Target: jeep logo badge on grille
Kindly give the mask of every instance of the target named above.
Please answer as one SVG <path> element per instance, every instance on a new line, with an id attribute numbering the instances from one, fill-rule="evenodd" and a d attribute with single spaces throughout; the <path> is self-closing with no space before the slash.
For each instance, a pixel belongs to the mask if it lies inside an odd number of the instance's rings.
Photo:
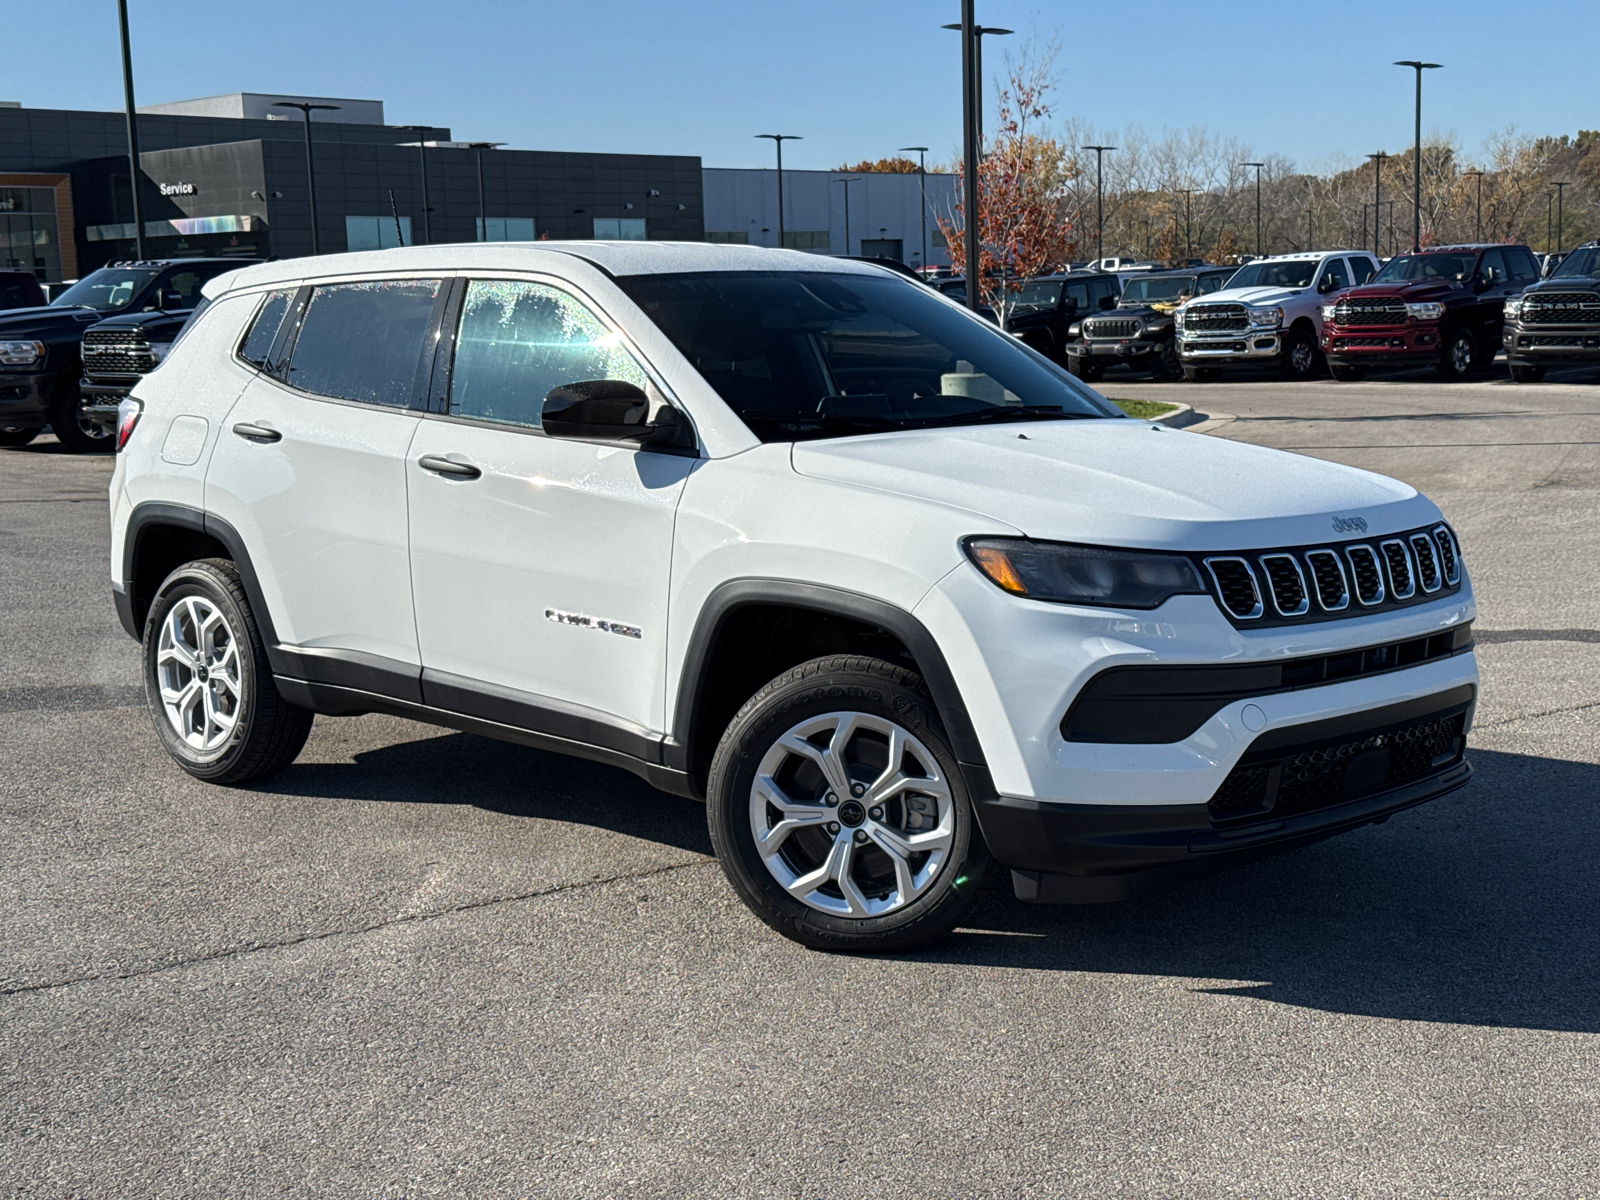
<path id="1" fill-rule="evenodd" d="M 1332 516 L 1333 531 L 1337 533 L 1358 532 L 1365 534 L 1368 529 L 1368 525 L 1364 518 L 1358 517 L 1348 517 Z"/>

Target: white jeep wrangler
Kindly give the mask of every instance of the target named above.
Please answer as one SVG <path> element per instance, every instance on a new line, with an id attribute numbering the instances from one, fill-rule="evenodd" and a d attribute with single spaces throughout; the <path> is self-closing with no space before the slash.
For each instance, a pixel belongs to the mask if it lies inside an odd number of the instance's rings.
<path id="1" fill-rule="evenodd" d="M 881 951 L 920 945 L 954 926 L 995 859 L 1026 901 L 1094 901 L 1327 837 L 1460 787 L 1478 682 L 1470 629 L 1475 607 L 1457 541 L 1434 505 L 1406 485 L 1359 470 L 1131 420 L 1062 369 L 927 287 L 866 264 L 755 247 L 569 242 L 432 246 L 274 262 L 215 279 L 183 338 L 122 404 L 112 496 L 114 601 L 126 630 L 143 641 L 146 693 L 157 736 L 184 771 L 232 785 L 289 768 L 314 717 L 386 712 L 615 765 L 706 805 L 712 840 L 730 882 L 763 921 L 811 947 Z"/>
<path id="2" fill-rule="evenodd" d="M 1320 342 L 1322 323 L 1321 306 L 1332 301 L 1340 291 L 1365 282 L 1378 268 L 1366 252 L 1341 250 L 1287 254 L 1254 260 L 1240 268 L 1220 291 L 1188 303 L 1175 313 L 1180 359 L 1186 379 L 1194 383 L 1220 380 L 1224 367 L 1268 369 L 1294 381 L 1314 378 L 1322 369 Z"/>

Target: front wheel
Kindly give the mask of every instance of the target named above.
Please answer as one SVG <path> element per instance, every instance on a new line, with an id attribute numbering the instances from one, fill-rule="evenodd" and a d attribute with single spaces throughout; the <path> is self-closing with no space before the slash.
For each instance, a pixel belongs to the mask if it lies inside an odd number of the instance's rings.
<path id="1" fill-rule="evenodd" d="M 1541 382 L 1545 378 L 1546 370 L 1545 365 L 1521 364 L 1510 364 L 1510 374 L 1513 381 L 1520 384 Z"/>
<path id="2" fill-rule="evenodd" d="M 1448 380 L 1460 382 L 1468 378 L 1473 368 L 1476 349 L 1471 329 L 1460 327 L 1448 336 L 1444 356 L 1437 365 L 1438 374 Z"/>
<path id="3" fill-rule="evenodd" d="M 1184 378 L 1184 372 L 1175 340 L 1168 339 L 1156 353 L 1156 362 L 1152 372 L 1153 379 L 1164 382 L 1175 382 Z"/>
<path id="4" fill-rule="evenodd" d="M 905 951 L 948 934 L 974 901 L 990 861 L 959 766 L 920 675 L 879 659 L 835 655 L 801 664 L 772 681 L 743 707 L 723 734 L 708 779 L 708 822 L 713 846 L 731 885 L 759 918 L 783 935 L 812 948 L 869 953 Z"/>
<path id="5" fill-rule="evenodd" d="M 287 704 L 277 690 L 264 646 L 235 566 L 221 559 L 204 559 L 181 565 L 162 584 L 147 618 L 143 639 L 146 703 L 164 747 L 183 770 L 206 782 L 235 785 L 273 775 L 294 761 L 309 735 L 314 714 Z"/>
<path id="6" fill-rule="evenodd" d="M 51 427 L 60 443 L 68 450 L 79 453 L 109 452 L 115 448 L 115 430 L 90 420 L 83 412 L 83 398 L 77 383 L 64 382 L 59 386 L 49 414 Z"/>
<path id="7" fill-rule="evenodd" d="M 1333 379 L 1342 382 L 1358 382 L 1366 377 L 1368 368 L 1363 366 L 1347 365 L 1330 365 L 1330 372 Z"/>
<path id="8" fill-rule="evenodd" d="M 1317 376 L 1317 347 L 1313 335 L 1307 329 L 1297 329 L 1290 332 L 1283 354 L 1282 372 L 1284 379 L 1291 381 L 1308 381 Z"/>

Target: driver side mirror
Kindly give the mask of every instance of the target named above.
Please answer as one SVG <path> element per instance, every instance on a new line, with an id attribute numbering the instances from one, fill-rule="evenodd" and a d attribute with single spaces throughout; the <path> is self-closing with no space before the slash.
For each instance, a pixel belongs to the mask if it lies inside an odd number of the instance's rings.
<path id="1" fill-rule="evenodd" d="M 664 404 L 651 419 L 649 398 L 638 386 L 624 381 L 610 379 L 570 383 L 554 387 L 544 398 L 540 422 L 546 435 L 559 438 L 633 445 L 674 453 L 696 453 L 691 429 L 676 409 Z"/>
<path id="2" fill-rule="evenodd" d="M 185 303 L 183 295 L 179 291 L 163 289 L 159 294 L 157 303 L 160 310 L 164 312 L 182 309 Z"/>
<path id="3" fill-rule="evenodd" d="M 1324 295 L 1337 289 L 1339 285 L 1338 281 L 1330 274 L 1326 274 L 1319 282 L 1317 286 L 1318 293 Z"/>

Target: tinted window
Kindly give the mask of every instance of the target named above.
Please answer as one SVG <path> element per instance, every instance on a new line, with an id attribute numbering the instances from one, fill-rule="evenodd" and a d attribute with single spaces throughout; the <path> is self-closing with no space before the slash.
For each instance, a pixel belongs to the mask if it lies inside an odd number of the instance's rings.
<path id="1" fill-rule="evenodd" d="M 617 281 L 759 438 L 773 442 L 995 420 L 1032 420 L 1115 416 L 1115 410 L 1086 388 L 991 325 L 944 303 L 914 283 L 871 275 L 795 271 L 631 276 Z"/>
<path id="2" fill-rule="evenodd" d="M 1504 283 L 1509 279 L 1509 275 L 1506 264 L 1499 250 L 1489 250 L 1484 252 L 1478 269 L 1486 283 Z"/>
<path id="3" fill-rule="evenodd" d="M 240 357 L 258 367 L 264 367 L 292 298 L 293 290 L 284 290 L 269 293 L 259 309 L 241 348 Z"/>
<path id="4" fill-rule="evenodd" d="M 1075 311 L 1082 312 L 1090 308 L 1089 285 L 1083 282 L 1070 282 L 1065 285 L 1065 294 L 1069 304 L 1075 305 Z"/>
<path id="5" fill-rule="evenodd" d="M 1200 294 L 1208 294 L 1220 290 L 1229 278 L 1229 274 L 1215 274 L 1200 277 Z"/>
<path id="6" fill-rule="evenodd" d="M 289 383 L 302 390 L 329 397 L 395 407 L 410 406 L 421 353 L 440 286 L 438 280 L 391 280 L 320 286 L 312 291 L 293 350 L 287 377 Z"/>
<path id="7" fill-rule="evenodd" d="M 542 284 L 507 281 L 474 281 L 469 284 L 461 318 L 452 372 L 449 411 L 453 415 L 539 427 L 543 400 L 552 387 L 579 381 L 615 379 L 646 387 L 646 373 L 618 339 L 589 309 L 565 292 Z"/>
<path id="8" fill-rule="evenodd" d="M 51 303 L 63 306 L 87 306 L 103 312 L 119 311 L 129 306 L 157 274 L 157 268 L 103 268 L 93 272 L 63 292 Z"/>
<path id="9" fill-rule="evenodd" d="M 1033 281 L 1023 283 L 1013 299 L 1014 309 L 1018 314 L 1056 308 L 1062 294 L 1062 284 L 1057 281 Z"/>
<path id="10" fill-rule="evenodd" d="M 1370 258 L 1363 256 L 1353 256 L 1349 259 L 1352 272 L 1353 285 L 1365 284 L 1377 271 L 1376 265 Z"/>
<path id="11" fill-rule="evenodd" d="M 1343 289 L 1351 286 L 1343 259 L 1334 258 L 1327 261 L 1323 277 L 1325 281 L 1331 282 L 1333 290 Z"/>
<path id="12" fill-rule="evenodd" d="M 1120 282 L 1116 277 L 1112 276 L 1096 281 L 1092 284 L 1094 305 L 1098 306 L 1100 299 L 1109 296 L 1115 299 L 1120 297 Z"/>
<path id="13" fill-rule="evenodd" d="M 1124 305 L 1160 302 L 1177 302 L 1191 297 L 1197 293 L 1198 281 L 1196 275 L 1178 276 L 1138 276 L 1129 280 L 1123 290 L 1122 301 Z"/>
<path id="14" fill-rule="evenodd" d="M 1513 280 L 1536 280 L 1539 274 L 1537 265 L 1529 251 L 1519 246 L 1503 250 Z M 1567 263 L 1563 262 L 1561 273 L 1573 273 L 1565 270 Z M 1591 258 L 1595 257 L 1591 251 Z"/>
<path id="15" fill-rule="evenodd" d="M 1465 281 L 1471 278 L 1476 268 L 1478 255 L 1474 252 L 1460 253 L 1435 253 L 1399 256 L 1390 260 L 1378 274 L 1374 282 L 1440 280 L 1445 281 Z"/>
<path id="16" fill-rule="evenodd" d="M 1315 259 L 1275 261 L 1265 260 L 1245 265 L 1231 276 L 1229 288 L 1264 287 L 1303 289 L 1311 285 L 1318 264 Z"/>

